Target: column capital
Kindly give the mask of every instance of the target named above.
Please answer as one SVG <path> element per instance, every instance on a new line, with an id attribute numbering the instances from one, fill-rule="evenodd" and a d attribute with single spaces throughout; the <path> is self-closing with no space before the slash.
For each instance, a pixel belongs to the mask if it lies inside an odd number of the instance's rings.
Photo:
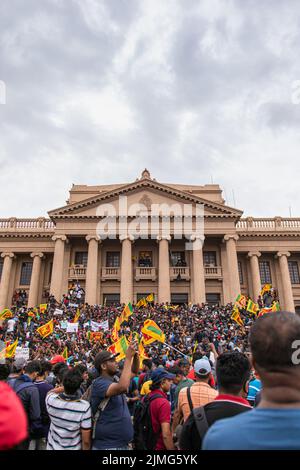
<path id="1" fill-rule="evenodd" d="M 62 240 L 60 241 L 66 242 L 67 240 L 67 239 L 66 235 L 54 235 L 52 238 L 53 241 Z"/>
<path id="2" fill-rule="evenodd" d="M 87 235 L 85 238 L 88 243 L 92 240 L 95 240 L 100 243 L 102 242 L 101 238 L 97 235 Z"/>
<path id="3" fill-rule="evenodd" d="M 206 237 L 204 235 L 200 235 L 192 234 L 189 239 L 191 242 L 195 242 L 199 241 L 204 242 Z"/>
<path id="4" fill-rule="evenodd" d="M 239 239 L 239 236 L 236 234 L 225 234 L 223 240 L 224 241 L 226 242 L 232 239 L 236 241 L 240 240 Z"/>
<path id="5" fill-rule="evenodd" d="M 250 258 L 255 257 L 259 258 L 261 256 L 261 252 L 248 252 L 248 255 L 246 255 Z"/>
<path id="6" fill-rule="evenodd" d="M 130 240 L 128 241 L 133 242 L 135 241 L 135 239 L 133 235 L 125 234 L 120 234 L 119 236 L 119 240 L 122 242 L 126 240 Z"/>
<path id="7" fill-rule="evenodd" d="M 285 252 L 277 252 L 277 254 L 275 256 L 276 258 L 280 258 L 284 256 L 288 258 L 289 257 L 291 256 L 291 253 L 287 251 Z"/>
<path id="8" fill-rule="evenodd" d="M 5 257 L 14 258 L 15 256 L 15 254 L 11 252 L 5 252 L 1 254 L 1 258 L 7 258 Z"/>
<path id="9" fill-rule="evenodd" d="M 44 256 L 45 255 L 41 252 L 34 252 L 29 255 L 33 258 L 38 257 L 40 257 L 42 259 Z"/>
<path id="10" fill-rule="evenodd" d="M 169 235 L 158 235 L 156 239 L 157 242 L 159 242 L 163 240 L 167 240 L 169 243 L 171 240 L 171 235 L 167 234 Z"/>

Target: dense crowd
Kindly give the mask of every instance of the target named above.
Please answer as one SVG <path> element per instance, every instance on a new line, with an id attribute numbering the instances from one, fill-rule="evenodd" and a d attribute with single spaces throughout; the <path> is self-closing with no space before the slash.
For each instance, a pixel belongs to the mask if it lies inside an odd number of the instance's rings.
<path id="1" fill-rule="evenodd" d="M 12 308 L 14 317 L 5 320 L 1 326 L 0 339 L 8 344 L 18 339 L 19 346 L 29 348 L 30 357 L 26 360 L 22 357 L 2 360 L 0 366 L 0 407 L 5 401 L 5 412 L 0 413 L 0 448 L 93 450 L 140 449 L 169 450 L 174 449 L 195 450 L 221 448 L 270 448 L 281 445 L 278 439 L 269 438 L 268 419 L 275 421 L 280 429 L 288 423 L 265 413 L 263 422 L 253 429 L 263 439 L 254 438 L 250 431 L 245 435 L 238 431 L 243 424 L 242 414 L 260 419 L 265 408 L 278 408 L 287 399 L 294 403 L 295 413 L 291 414 L 286 410 L 290 425 L 298 431 L 298 396 L 293 389 L 298 382 L 299 368 L 291 363 L 291 340 L 300 336 L 300 320 L 295 314 L 276 312 L 258 319 L 247 311 L 241 311 L 243 328 L 231 318 L 233 304 L 221 307 L 210 305 L 179 305 L 174 308 L 166 304 L 151 304 L 139 309 L 133 306 L 133 314 L 121 325 L 120 336 L 125 335 L 131 340 L 124 360 L 118 362 L 118 357 L 106 349 L 113 343 L 111 335 L 115 320 L 123 311 L 124 305 L 93 306 L 83 303 L 84 295 L 78 296 L 79 286 L 57 302 L 50 296 L 46 310 L 32 316 L 25 306 Z M 149 318 L 153 319 L 165 334 L 165 343 L 157 341 L 145 347 L 146 359 L 140 360 L 138 342 L 142 325 Z M 36 328 L 54 318 L 54 330 L 50 336 L 42 339 Z M 96 339 L 92 340 L 89 333 L 94 322 L 101 323 L 108 321 L 108 325 Z M 79 311 L 78 332 L 66 333 L 65 324 L 73 321 Z M 283 440 L 283 448 L 300 448 L 300 440 Z M 277 394 L 277 377 L 284 394 Z M 236 428 L 232 420 L 240 418 L 241 424 Z M 279 371 L 271 380 L 269 370 Z M 286 368 L 294 379 L 293 384 L 289 381 Z M 230 432 L 236 433 L 236 440 L 230 440 Z M 17 422 L 21 425 L 16 427 L 9 424 Z M 226 427 L 223 418 L 229 419 Z M 254 359 L 250 363 L 250 352 Z"/>

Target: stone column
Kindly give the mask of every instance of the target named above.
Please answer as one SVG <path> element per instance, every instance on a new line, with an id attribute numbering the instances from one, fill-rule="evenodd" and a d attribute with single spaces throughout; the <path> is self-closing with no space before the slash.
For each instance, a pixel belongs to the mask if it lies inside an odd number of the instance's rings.
<path id="1" fill-rule="evenodd" d="M 251 276 L 252 280 L 253 298 L 254 302 L 257 302 L 259 296 L 261 291 L 261 282 L 258 257 L 262 256 L 260 252 L 249 252 L 248 255 L 250 262 Z"/>
<path id="2" fill-rule="evenodd" d="M 158 302 L 161 303 L 171 302 L 170 276 L 169 253 L 169 243 L 171 240 L 171 235 L 165 235 L 163 236 L 158 236 L 157 240 L 159 243 L 159 265 L 158 288 Z"/>
<path id="3" fill-rule="evenodd" d="M 85 301 L 91 305 L 95 305 L 97 302 L 97 294 L 98 272 L 99 243 L 101 243 L 100 237 L 96 235 L 87 235 L 86 239 L 88 243 L 88 257 L 86 275 L 85 300 Z"/>
<path id="4" fill-rule="evenodd" d="M 204 237 L 190 238 L 193 243 L 193 248 L 192 252 L 193 260 L 193 270 L 192 272 L 194 289 L 192 303 L 197 304 L 201 304 L 206 302 L 205 283 L 205 278 L 203 258 L 203 245 L 205 237 Z"/>
<path id="5" fill-rule="evenodd" d="M 38 297 L 40 280 L 41 267 L 42 263 L 43 253 L 31 253 L 31 257 L 33 258 L 33 265 L 30 286 L 28 300 L 28 308 L 31 308 L 36 306 L 38 301 Z"/>
<path id="6" fill-rule="evenodd" d="M 241 290 L 239 277 L 238 264 L 237 256 L 236 243 L 239 238 L 237 234 L 230 234 L 224 236 L 224 240 L 226 243 L 226 248 L 228 263 L 228 267 L 230 286 L 231 298 L 231 302 L 234 302 Z"/>
<path id="7" fill-rule="evenodd" d="M 1 279 L 0 286 L 0 314 L 3 310 L 3 309 L 8 307 L 7 303 L 8 301 L 8 293 L 10 284 L 11 272 L 14 255 L 14 253 L 2 253 L 1 256 L 4 260 Z"/>
<path id="8" fill-rule="evenodd" d="M 281 308 L 287 311 L 295 312 L 295 307 L 294 303 L 292 287 L 289 270 L 288 263 L 288 257 L 290 256 L 290 252 L 277 252 L 277 258 L 279 259 L 279 263 L 282 283 L 284 300 L 284 305 L 281 305 Z"/>
<path id="9" fill-rule="evenodd" d="M 64 262 L 65 244 L 68 238 L 64 235 L 56 235 L 51 238 L 55 243 L 55 249 L 54 253 L 52 273 L 50 290 L 50 294 L 54 296 L 57 301 L 61 301 L 62 291 L 62 282 L 63 276 Z"/>
<path id="10" fill-rule="evenodd" d="M 133 303 L 133 284 L 132 251 L 132 243 L 134 240 L 134 236 L 124 236 L 120 235 L 120 240 L 122 243 L 121 266 L 121 283 L 120 302 L 126 304 L 129 302 Z"/>

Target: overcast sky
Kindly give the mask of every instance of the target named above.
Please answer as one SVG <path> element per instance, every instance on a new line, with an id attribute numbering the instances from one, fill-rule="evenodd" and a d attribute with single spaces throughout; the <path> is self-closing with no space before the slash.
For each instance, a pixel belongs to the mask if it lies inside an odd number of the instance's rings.
<path id="1" fill-rule="evenodd" d="M 158 181 L 191 184 L 219 183 L 223 189 L 226 202 L 244 211 L 244 215 L 265 216 L 289 216 L 289 205 L 293 216 L 300 216 L 300 105 L 293 89 L 300 77 L 300 1 L 236 0 L 0 0 L 0 80 L 6 84 L 6 104 L 0 104 L 0 217 L 30 217 L 45 216 L 48 210 L 64 205 L 72 183 L 93 185 L 134 181 L 146 166 Z"/>

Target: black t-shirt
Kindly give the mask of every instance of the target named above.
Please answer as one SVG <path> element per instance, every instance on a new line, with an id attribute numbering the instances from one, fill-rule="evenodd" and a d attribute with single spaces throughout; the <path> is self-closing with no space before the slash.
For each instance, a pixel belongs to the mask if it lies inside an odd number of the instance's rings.
<path id="1" fill-rule="evenodd" d="M 212 402 L 204 406 L 205 413 L 209 428 L 215 421 L 232 417 L 241 413 L 251 410 L 250 406 L 246 404 L 246 400 L 241 399 L 237 397 L 226 396 L 224 394 L 221 400 L 218 396 L 218 398 Z M 195 422 L 193 425 L 193 431 L 191 436 L 183 432 L 180 439 L 181 449 L 184 450 L 190 450 L 197 451 L 201 450 L 202 440 L 198 433 Z M 188 419 L 192 418 L 190 416 Z"/>

